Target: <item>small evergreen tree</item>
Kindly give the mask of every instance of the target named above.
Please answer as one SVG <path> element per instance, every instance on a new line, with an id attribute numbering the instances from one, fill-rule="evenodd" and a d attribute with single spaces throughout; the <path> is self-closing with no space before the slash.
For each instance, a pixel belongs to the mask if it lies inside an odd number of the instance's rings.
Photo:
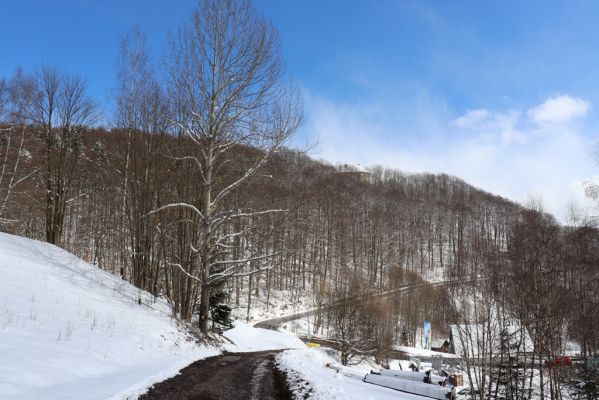
<path id="1" fill-rule="evenodd" d="M 408 346 L 408 335 L 407 331 L 405 327 L 403 327 L 400 336 L 400 342 L 399 340 L 400 345 L 404 346 Z"/>
<path id="2" fill-rule="evenodd" d="M 233 325 L 231 317 L 231 308 L 225 303 L 230 294 L 224 289 L 219 289 L 214 291 L 210 294 L 209 303 L 213 330 L 225 330 L 232 329 Z"/>

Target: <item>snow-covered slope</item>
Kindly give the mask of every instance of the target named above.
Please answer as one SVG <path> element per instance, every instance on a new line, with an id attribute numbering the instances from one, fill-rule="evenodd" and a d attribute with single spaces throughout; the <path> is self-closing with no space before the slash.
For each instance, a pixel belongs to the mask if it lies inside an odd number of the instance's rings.
<path id="1" fill-rule="evenodd" d="M 423 400 L 427 398 L 412 394 L 398 391 L 384 387 L 371 384 L 362 381 L 365 374 L 369 372 L 371 368 L 357 367 L 344 367 L 338 364 L 335 360 L 320 350 L 312 348 L 313 349 L 297 349 L 284 351 L 277 356 L 277 366 L 287 373 L 288 382 L 296 398 L 300 399 L 308 397 L 314 400 L 335 400 L 339 399 L 350 400 Z"/>
<path id="2" fill-rule="evenodd" d="M 171 310 L 169 306 L 114 276 L 82 261 L 68 252 L 48 244 L 6 234 L 0 233 L 0 399 L 122 399 L 139 392 L 153 383 L 174 375 L 183 367 L 195 360 L 218 353 L 218 349 L 201 347 L 189 338 L 170 315 Z M 142 305 L 136 301 L 141 297 Z"/>

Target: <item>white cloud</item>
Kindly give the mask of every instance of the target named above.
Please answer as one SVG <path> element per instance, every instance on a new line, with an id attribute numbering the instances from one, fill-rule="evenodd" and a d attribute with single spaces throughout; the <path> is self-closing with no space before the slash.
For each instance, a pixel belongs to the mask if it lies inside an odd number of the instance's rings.
<path id="1" fill-rule="evenodd" d="M 469 128 L 480 124 L 487 120 L 491 114 L 490 110 L 484 109 L 475 109 L 473 110 L 469 110 L 463 115 L 457 118 L 453 122 L 453 124 L 461 128 Z"/>
<path id="2" fill-rule="evenodd" d="M 589 102 L 582 99 L 565 95 L 560 95 L 560 96 L 549 98 L 539 105 L 530 109 L 527 113 L 531 120 L 539 124 L 565 122 L 586 115 L 591 106 Z"/>
<path id="3" fill-rule="evenodd" d="M 527 112 L 522 110 L 495 111 L 484 109 L 470 110 L 460 117 L 452 119 L 433 107 L 429 108 L 429 115 L 418 116 L 427 124 L 420 127 L 412 121 L 402 125 L 396 121 L 386 121 L 385 116 L 394 113 L 405 119 L 414 118 L 410 113 L 398 109 L 397 104 L 380 103 L 374 106 L 333 102 L 321 97 L 308 97 L 307 106 L 308 125 L 304 128 L 319 137 L 319 145 L 315 156 L 333 162 L 347 162 L 365 165 L 381 165 L 410 172 L 448 173 L 462 178 L 476 186 L 519 202 L 524 202 L 531 194 L 542 198 L 546 208 L 564 222 L 568 205 L 574 200 L 585 205 L 591 204 L 585 199 L 581 182 L 591 179 L 598 169 L 591 157 L 592 140 L 584 124 L 572 123 L 575 113 L 572 106 L 569 112 L 562 111 L 559 115 L 548 111 L 559 109 L 556 104 L 568 104 L 563 98 L 578 100 L 568 95 L 546 101 Z M 585 107 L 578 107 L 578 116 L 584 115 L 591 106 L 585 101 Z"/>
<path id="4" fill-rule="evenodd" d="M 498 136 L 503 144 L 518 143 L 523 143 L 526 138 L 524 134 L 518 130 L 518 125 L 521 119 L 521 111 L 511 110 L 503 112 L 496 112 L 485 109 L 476 109 L 474 110 L 469 110 L 463 115 L 451 121 L 451 125 L 461 129 L 477 133 L 484 133 Z"/>

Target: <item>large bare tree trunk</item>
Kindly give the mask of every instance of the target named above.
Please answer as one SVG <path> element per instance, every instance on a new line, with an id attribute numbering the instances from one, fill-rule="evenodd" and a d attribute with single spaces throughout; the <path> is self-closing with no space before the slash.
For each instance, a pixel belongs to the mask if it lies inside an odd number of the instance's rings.
<path id="1" fill-rule="evenodd" d="M 233 257 L 232 245 L 235 238 L 246 235 L 248 230 L 223 233 L 238 220 L 247 220 L 250 226 L 259 217 L 279 210 L 255 210 L 242 205 L 230 209 L 226 200 L 245 183 L 249 181 L 274 153 L 278 152 L 297 128 L 301 118 L 301 112 L 296 94 L 282 74 L 277 34 L 273 27 L 257 14 L 248 0 L 205 0 L 199 2 L 190 22 L 182 27 L 172 40 L 169 69 L 170 91 L 175 109 L 171 124 L 190 139 L 194 146 L 188 154 L 172 156 L 173 158 L 196 170 L 198 178 L 197 185 L 202 189 L 200 199 L 186 199 L 158 208 L 156 212 L 173 207 L 183 208 L 190 216 L 188 223 L 196 224 L 201 233 L 199 242 L 185 243 L 199 255 L 200 263 L 199 273 L 191 274 L 178 262 L 171 263 L 201 285 L 199 319 L 201 332 L 208 333 L 209 301 L 212 288 L 235 276 L 253 274 L 268 266 L 261 265 L 273 256 L 251 247 L 239 260 Z M 224 164 L 235 165 L 240 151 L 247 151 L 252 156 L 237 176 L 222 176 Z"/>

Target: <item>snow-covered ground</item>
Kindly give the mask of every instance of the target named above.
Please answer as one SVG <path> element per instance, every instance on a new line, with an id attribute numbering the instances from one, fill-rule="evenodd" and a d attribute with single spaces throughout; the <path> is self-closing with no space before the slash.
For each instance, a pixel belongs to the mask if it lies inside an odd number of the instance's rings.
<path id="1" fill-rule="evenodd" d="M 299 294 L 286 290 L 278 290 L 272 289 L 269 296 L 265 295 L 266 289 L 260 291 L 259 297 L 253 294 L 249 314 L 247 308 L 247 294 L 245 290 L 243 291 L 239 301 L 239 305 L 229 304 L 232 308 L 232 318 L 240 320 L 244 320 L 254 324 L 258 322 L 293 314 L 317 308 L 313 300 L 312 293 L 310 290 L 304 290 Z"/>
<path id="2" fill-rule="evenodd" d="M 289 332 L 283 331 L 274 331 L 266 329 L 255 328 L 248 324 L 240 321 L 235 321 L 235 328 L 224 332 L 224 336 L 235 344 L 225 345 L 225 349 L 232 352 L 246 352 L 270 350 L 291 349 L 297 349 L 306 348 L 305 344 L 296 336 Z"/>
<path id="3" fill-rule="evenodd" d="M 220 349 L 202 346 L 193 341 L 171 316 L 170 306 L 114 276 L 82 261 L 70 253 L 49 244 L 0 233 L 0 399 L 43 399 L 47 400 L 92 399 L 123 399 L 141 392 L 153 383 L 174 375 L 182 368 L 196 360 L 219 353 Z"/>
<path id="4" fill-rule="evenodd" d="M 424 349 L 420 347 L 398 346 L 393 346 L 397 350 L 403 352 L 410 356 L 417 357 L 437 357 L 455 359 L 460 359 L 460 356 L 451 353 L 447 353 L 434 351 L 428 349 Z"/>
<path id="5" fill-rule="evenodd" d="M 223 334 L 236 345 L 225 346 L 228 351 L 258 351 L 276 349 L 286 350 L 277 356 L 277 361 L 279 368 L 286 372 L 292 390 L 298 399 L 303 399 L 305 394 L 310 390 L 311 395 L 310 399 L 317 400 L 359 399 L 386 400 L 410 400 L 423 399 L 421 397 L 366 383 L 361 380 L 372 368 L 379 370 L 380 366 L 366 362 L 354 367 L 343 367 L 337 360 L 326 353 L 328 349 L 307 348 L 293 333 L 285 330 L 275 331 L 265 329 L 255 328 L 243 322 L 235 321 L 235 328 Z"/>
<path id="6" fill-rule="evenodd" d="M 292 332 L 282 330 L 278 332 L 256 328 L 237 320 L 234 328 L 223 335 L 233 343 L 218 348 L 198 344 L 177 320 L 171 317 L 171 307 L 166 303 L 52 245 L 0 232 L 0 400 L 43 399 L 47 400 L 94 399 L 134 399 L 151 385 L 177 374 L 179 370 L 199 359 L 218 354 L 224 349 L 232 352 L 289 349 L 279 355 L 278 362 L 288 374 L 298 394 L 308 381 L 314 399 L 420 399 L 420 397 L 365 383 L 361 380 L 372 366 L 367 364 L 357 367 L 340 367 L 337 361 L 321 351 L 307 348 Z M 310 304 L 298 304 L 294 312 L 307 308 Z M 277 306 L 268 312 L 290 311 Z M 327 368 L 327 364 L 334 365 L 337 370 Z"/>
<path id="7" fill-rule="evenodd" d="M 346 367 L 340 366 L 335 359 L 329 356 L 322 351 L 314 348 L 306 349 L 287 350 L 277 356 L 278 367 L 287 373 L 291 388 L 297 399 L 301 399 L 310 392 L 310 400 L 334 400 L 338 399 L 355 400 L 422 400 L 423 397 L 386 388 L 363 382 L 363 378 L 370 370 L 368 366 Z"/>

